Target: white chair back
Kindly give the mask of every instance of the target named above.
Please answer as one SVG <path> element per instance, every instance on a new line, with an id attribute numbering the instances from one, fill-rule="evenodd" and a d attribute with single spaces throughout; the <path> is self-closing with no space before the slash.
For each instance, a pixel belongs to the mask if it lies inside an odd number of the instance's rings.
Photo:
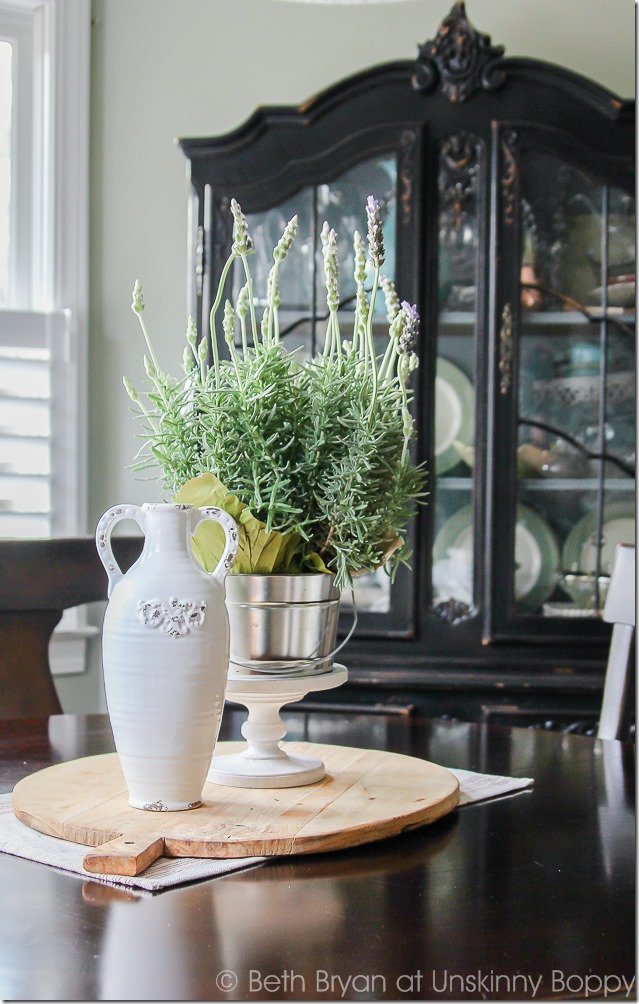
<path id="1" fill-rule="evenodd" d="M 617 546 L 610 583 L 603 612 L 603 620 L 614 625 L 611 638 L 602 705 L 597 737 L 601 739 L 616 739 L 620 737 L 629 685 L 629 661 L 636 620 L 636 576 L 635 545 L 622 544 Z"/>

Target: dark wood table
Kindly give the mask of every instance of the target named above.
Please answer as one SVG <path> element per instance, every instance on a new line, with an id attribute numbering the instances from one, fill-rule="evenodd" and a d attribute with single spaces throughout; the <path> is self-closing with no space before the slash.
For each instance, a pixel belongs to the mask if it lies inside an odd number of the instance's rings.
<path id="1" fill-rule="evenodd" d="M 635 940 L 634 747 L 577 736 L 450 722 L 427 722 L 406 716 L 286 712 L 290 738 L 387 749 L 475 771 L 535 777 L 533 790 L 460 809 L 430 827 L 372 845 L 337 853 L 273 860 L 252 869 L 150 895 L 107 886 L 0 853 L 0 994 L 5 1000 L 462 1000 L 636 997 L 634 986 Z M 47 720 L 0 721 L 0 791 L 9 791 L 18 778 L 52 763 L 114 749 L 106 717 L 57 716 Z M 222 738 L 237 738 L 246 712 L 226 710 Z"/>

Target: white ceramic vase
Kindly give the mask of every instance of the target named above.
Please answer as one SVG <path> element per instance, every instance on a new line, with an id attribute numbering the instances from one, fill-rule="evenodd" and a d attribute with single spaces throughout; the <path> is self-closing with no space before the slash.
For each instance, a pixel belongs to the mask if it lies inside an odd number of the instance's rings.
<path id="1" fill-rule="evenodd" d="M 132 806 L 149 810 L 181 810 L 199 806 L 222 715 L 229 660 L 229 624 L 225 601 L 225 577 L 235 558 L 238 538 L 236 522 L 225 512 L 215 507 L 196 508 L 185 504 L 118 505 L 109 509 L 99 521 L 96 533 L 97 548 L 109 578 L 109 599 L 103 624 L 103 663 L 107 704 L 116 746 Z M 223 527 L 226 539 L 224 552 L 214 573 L 206 573 L 192 555 L 190 538 L 202 519 L 215 520 Z M 123 519 L 135 519 L 145 535 L 144 550 L 136 562 L 124 575 L 114 558 L 110 538 L 114 525 Z"/>

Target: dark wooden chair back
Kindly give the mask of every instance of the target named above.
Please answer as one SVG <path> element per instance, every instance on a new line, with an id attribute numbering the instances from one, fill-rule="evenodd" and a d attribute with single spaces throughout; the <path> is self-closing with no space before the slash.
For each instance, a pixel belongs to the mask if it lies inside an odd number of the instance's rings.
<path id="1" fill-rule="evenodd" d="M 34 540 L 0 539 L 0 718 L 42 716 L 62 712 L 50 669 L 48 651 L 51 636 L 65 609 L 107 599 L 107 576 L 97 552 L 94 537 L 81 537 Z M 113 537 L 114 554 L 124 571 L 135 561 L 141 551 L 143 540 L 137 537 Z"/>

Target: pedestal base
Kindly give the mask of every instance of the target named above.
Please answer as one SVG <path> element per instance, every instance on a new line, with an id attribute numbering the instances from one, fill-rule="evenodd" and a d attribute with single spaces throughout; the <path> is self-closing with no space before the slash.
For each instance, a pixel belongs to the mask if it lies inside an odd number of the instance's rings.
<path id="1" fill-rule="evenodd" d="M 312 758 L 291 755 L 281 748 L 280 743 L 287 731 L 280 715 L 282 706 L 301 700 L 307 693 L 331 689 L 347 681 L 348 673 L 344 666 L 336 664 L 327 673 L 281 677 L 255 673 L 229 675 L 226 698 L 247 706 L 249 715 L 241 730 L 249 745 L 241 753 L 214 757 L 207 778 L 209 782 L 236 787 L 279 788 L 311 784 L 320 780 L 326 775 L 323 761 Z"/>
<path id="2" fill-rule="evenodd" d="M 245 752 L 238 754 L 215 757 L 207 777 L 209 782 L 236 787 L 269 788 L 291 787 L 309 784 L 319 781 L 325 776 L 325 768 L 323 762 L 312 758 L 291 756 L 280 750 L 281 755 L 262 759 L 248 757 Z"/>

